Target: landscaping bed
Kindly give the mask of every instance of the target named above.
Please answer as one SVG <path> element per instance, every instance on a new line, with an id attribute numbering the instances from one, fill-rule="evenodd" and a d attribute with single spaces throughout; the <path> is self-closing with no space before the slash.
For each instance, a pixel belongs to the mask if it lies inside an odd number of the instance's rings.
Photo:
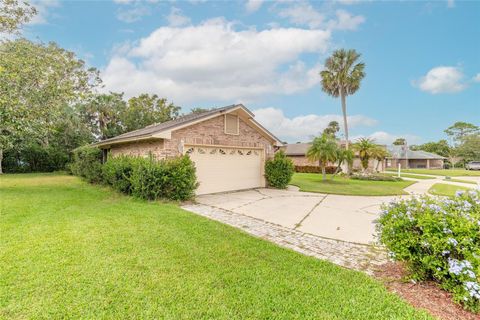
<path id="1" fill-rule="evenodd" d="M 194 319 L 432 319 L 426 312 L 416 310 L 396 295 L 388 292 L 381 283 L 362 273 L 344 269 L 333 264 L 303 255 L 250 236 L 236 229 L 185 211 L 173 204 L 135 199 L 115 192 L 111 188 L 88 184 L 73 176 L 29 174 L 25 175 L 5 175 L 0 177 L 0 196 L 2 200 L 0 259 L 1 280 L 0 319 L 64 318 L 140 319 L 149 318 Z"/>
<path id="2" fill-rule="evenodd" d="M 378 181 L 349 179 L 348 177 L 337 176 L 332 180 L 330 175 L 328 176 L 326 181 L 322 181 L 322 174 L 302 173 L 294 173 L 291 184 L 299 187 L 301 191 L 325 193 L 330 194 L 352 195 L 373 196 L 402 195 L 407 193 L 403 189 L 416 182 L 413 181 Z"/>

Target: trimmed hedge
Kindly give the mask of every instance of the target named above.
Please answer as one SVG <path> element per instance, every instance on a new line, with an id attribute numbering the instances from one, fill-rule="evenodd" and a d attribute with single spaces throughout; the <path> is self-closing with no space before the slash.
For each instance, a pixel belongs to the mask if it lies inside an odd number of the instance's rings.
<path id="1" fill-rule="evenodd" d="M 279 151 L 275 154 L 273 159 L 268 159 L 265 164 L 265 176 L 269 186 L 281 189 L 285 189 L 289 183 L 293 175 L 294 171 L 294 166 L 292 160 L 287 157 L 283 151 Z"/>
<path id="2" fill-rule="evenodd" d="M 85 146 L 75 149 L 73 152 L 73 163 L 69 167 L 69 169 L 73 174 L 84 178 L 88 181 L 92 183 L 99 183 L 103 181 L 102 176 L 102 151 L 98 148 L 89 146 Z"/>
<path id="3" fill-rule="evenodd" d="M 383 175 L 363 175 L 355 174 L 350 177 L 350 178 L 356 180 L 375 181 L 402 181 L 402 178 L 397 177 L 393 176 Z"/>
<path id="4" fill-rule="evenodd" d="M 150 200 L 162 199 L 177 200 L 188 200 L 194 197 L 198 184 L 196 180 L 195 168 L 194 164 L 188 156 L 183 156 L 176 158 L 157 161 L 149 159 L 139 159 L 134 167 L 130 177 L 131 189 L 132 195 L 139 198 Z"/>
<path id="5" fill-rule="evenodd" d="M 440 284 L 442 288 L 452 293 L 455 302 L 463 304 L 465 308 L 474 312 L 480 312 L 480 191 L 471 190 L 467 192 L 458 191 L 455 197 L 445 198 L 424 197 L 407 200 L 399 200 L 383 206 L 383 210 L 377 225 L 380 242 L 385 245 L 390 252 L 390 256 L 395 260 L 404 262 L 409 269 L 411 278 L 418 280 L 432 280 Z"/>
<path id="6" fill-rule="evenodd" d="M 142 159 L 125 156 L 120 156 L 109 159 L 102 167 L 102 171 L 104 182 L 112 186 L 116 190 L 127 194 L 131 194 L 132 190 L 131 183 L 130 179 L 135 167 Z"/>
<path id="7" fill-rule="evenodd" d="M 295 172 L 300 173 L 322 173 L 321 168 L 320 166 L 295 166 Z M 336 172 L 337 168 L 337 166 L 326 166 L 326 173 L 329 174 L 333 174 Z"/>

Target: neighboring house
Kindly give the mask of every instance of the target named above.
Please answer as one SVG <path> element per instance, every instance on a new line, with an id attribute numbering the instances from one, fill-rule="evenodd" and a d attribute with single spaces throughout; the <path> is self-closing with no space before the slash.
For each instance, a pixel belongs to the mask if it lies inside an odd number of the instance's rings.
<path id="1" fill-rule="evenodd" d="M 436 154 L 420 150 L 416 151 L 411 150 L 406 146 L 398 146 L 394 145 L 387 148 L 391 156 L 386 159 L 386 168 L 398 168 L 398 164 L 400 164 L 402 168 L 417 168 L 436 169 L 440 169 L 444 167 L 444 162 L 446 158 Z"/>
<path id="2" fill-rule="evenodd" d="M 286 144 L 284 148 L 286 154 L 293 162 L 295 166 L 318 166 L 318 163 L 310 161 L 306 156 L 306 152 L 310 147 L 312 143 L 295 143 L 293 144 Z M 384 165 L 383 161 L 378 162 L 378 161 L 370 158 L 368 169 L 370 171 L 384 171 Z M 362 170 L 360 158 L 356 155 L 354 158 L 352 166 L 353 170 Z M 344 145 L 344 142 L 339 142 L 343 145 Z M 336 164 L 329 164 L 333 166 Z"/>
<path id="3" fill-rule="evenodd" d="M 207 111 L 202 113 L 190 114 L 183 116 L 171 121 L 149 126 L 108 139 L 94 144 L 104 150 L 105 157 L 109 156 L 126 155 L 147 157 L 151 156 L 157 159 L 162 159 L 187 154 L 195 163 L 197 178 L 200 184 L 196 194 L 203 194 L 261 187 L 265 187 L 264 168 L 264 163 L 267 158 L 272 156 L 277 149 L 282 146 L 282 142 L 257 122 L 254 118 L 254 114 L 241 104 L 237 104 Z"/>

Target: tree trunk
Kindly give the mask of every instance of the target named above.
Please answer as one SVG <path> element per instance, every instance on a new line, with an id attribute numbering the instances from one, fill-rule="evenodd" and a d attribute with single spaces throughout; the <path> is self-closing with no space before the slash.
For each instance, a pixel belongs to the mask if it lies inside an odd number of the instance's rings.
<path id="1" fill-rule="evenodd" d="M 346 101 L 346 97 L 344 91 L 343 93 L 343 89 L 341 89 L 340 92 L 342 108 L 343 118 L 344 125 L 345 141 L 345 149 L 348 150 L 349 150 L 349 142 L 348 125 L 347 118 Z M 346 173 L 347 175 L 350 174 L 350 166 L 348 163 Z"/>
<path id="2" fill-rule="evenodd" d="M 322 174 L 322 181 L 326 181 L 326 172 L 325 165 L 322 164 L 321 166 Z"/>
<path id="3" fill-rule="evenodd" d="M 3 174 L 2 166 L 3 156 L 3 149 L 0 148 L 0 174 Z"/>

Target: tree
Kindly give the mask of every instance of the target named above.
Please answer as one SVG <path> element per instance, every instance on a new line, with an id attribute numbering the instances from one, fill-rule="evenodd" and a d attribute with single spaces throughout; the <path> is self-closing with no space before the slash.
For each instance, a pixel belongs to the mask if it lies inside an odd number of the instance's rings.
<path id="1" fill-rule="evenodd" d="M 48 146 L 48 135 L 53 129 L 64 107 L 85 98 L 99 82 L 98 71 L 94 69 L 87 69 L 83 61 L 76 58 L 75 54 L 59 47 L 54 43 L 45 44 L 41 43 L 35 43 L 25 39 L 19 39 L 12 41 L 4 41 L 0 46 L 0 163 L 2 159 L 4 150 L 13 146 L 14 141 L 27 137 L 36 139 Z"/>
<path id="2" fill-rule="evenodd" d="M 480 134 L 471 134 L 467 136 L 466 136 L 462 139 L 462 143 L 458 148 L 458 155 L 463 158 L 467 161 L 478 160 L 480 160 Z"/>
<path id="3" fill-rule="evenodd" d="M 459 144 L 457 143 L 461 143 L 462 139 L 469 135 L 479 133 L 480 129 L 479 127 L 473 124 L 465 122 L 455 122 L 455 123 L 444 131 L 447 135 L 451 137 L 454 143 Z"/>
<path id="4" fill-rule="evenodd" d="M 351 149 L 349 150 L 343 149 L 345 148 L 338 147 L 337 152 L 336 160 L 337 162 L 337 167 L 334 173 L 331 177 L 332 181 L 336 175 L 340 172 L 342 164 L 346 163 L 348 167 L 351 167 L 353 163 L 354 157 L 354 153 Z"/>
<path id="5" fill-rule="evenodd" d="M 26 1 L 10 0 L 0 0 L 0 33 L 5 33 L 9 34 L 18 32 L 22 25 L 30 21 L 33 16 L 37 13 L 37 10 L 33 7 Z"/>
<path id="6" fill-rule="evenodd" d="M 381 162 L 384 161 L 385 158 L 389 156 L 389 153 L 386 148 L 378 145 L 371 150 L 370 157 L 376 160 L 377 160 L 377 165 L 376 163 L 375 171 L 379 172 L 378 168 Z"/>
<path id="7" fill-rule="evenodd" d="M 326 134 L 322 134 L 322 135 L 314 139 L 311 146 L 307 151 L 306 155 L 309 160 L 314 161 L 318 161 L 320 167 L 322 172 L 322 178 L 324 182 L 326 179 L 326 167 L 328 163 L 336 162 L 338 154 L 338 144 L 331 136 Z"/>
<path id="8" fill-rule="evenodd" d="M 346 102 L 346 97 L 355 93 L 360 87 L 361 80 L 365 77 L 365 64 L 358 61 L 361 55 L 354 50 L 339 49 L 333 52 L 332 56 L 326 59 L 325 66 L 325 70 L 320 72 L 322 89 L 325 92 L 329 95 L 335 97 L 340 97 L 341 99 L 344 127 L 346 143 L 345 147 L 347 151 L 349 147 L 349 141 Z"/>
<path id="9" fill-rule="evenodd" d="M 353 146 L 354 150 L 359 153 L 358 154 L 364 171 L 368 170 L 368 165 L 369 161 L 373 156 L 377 150 L 378 146 L 375 144 L 373 139 L 367 138 L 360 138 Z"/>
<path id="10" fill-rule="evenodd" d="M 168 103 L 167 99 L 158 97 L 157 95 L 142 94 L 137 97 L 130 98 L 126 108 L 121 115 L 121 120 L 126 132 L 136 130 L 155 123 L 162 123 L 177 118 L 181 108 L 172 103 Z"/>
<path id="11" fill-rule="evenodd" d="M 449 157 L 451 147 L 449 145 L 447 141 L 447 140 L 442 139 L 437 142 L 428 142 L 421 145 L 417 145 L 411 146 L 411 150 L 422 150 L 428 152 L 434 153 L 444 157 Z"/>
<path id="12" fill-rule="evenodd" d="M 323 133 L 330 135 L 335 138 L 336 138 L 336 134 L 339 132 L 340 128 L 339 123 L 336 121 L 330 121 L 328 125 L 324 130 Z"/>
<path id="13" fill-rule="evenodd" d="M 407 142 L 405 138 L 397 138 L 393 143 L 393 145 L 402 146 L 407 144 Z"/>

